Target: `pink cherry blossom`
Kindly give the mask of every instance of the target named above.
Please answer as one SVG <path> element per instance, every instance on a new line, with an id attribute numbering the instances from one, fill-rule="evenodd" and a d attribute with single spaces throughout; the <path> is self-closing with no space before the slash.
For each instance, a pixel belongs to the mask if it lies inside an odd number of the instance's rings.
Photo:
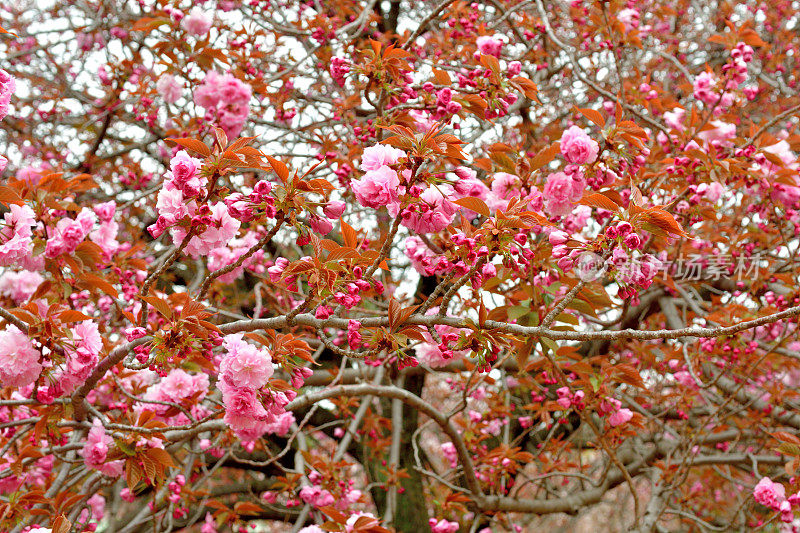
<path id="1" fill-rule="evenodd" d="M 8 114 L 11 97 L 14 93 L 16 89 L 16 81 L 14 77 L 10 75 L 7 71 L 0 69 L 0 121 Z"/>
<path id="2" fill-rule="evenodd" d="M 518 193 L 521 182 L 520 178 L 518 176 L 504 172 L 498 172 L 493 175 L 491 186 L 491 192 L 501 199 L 508 199 Z"/>
<path id="3" fill-rule="evenodd" d="M 594 162 L 597 158 L 599 148 L 598 143 L 589 137 L 582 128 L 576 126 L 572 126 L 562 133 L 560 144 L 560 148 L 562 153 L 569 162 L 575 164 L 586 164 Z"/>
<path id="4" fill-rule="evenodd" d="M 206 76 L 203 82 L 194 92 L 194 100 L 195 104 L 206 109 L 210 114 L 210 119 L 216 119 L 219 125 L 229 138 L 238 136 L 242 129 L 249 115 L 252 87 L 230 74 L 220 74 L 212 70 Z"/>
<path id="5" fill-rule="evenodd" d="M 71 254 L 83 241 L 92 229 L 97 217 L 91 209 L 84 208 L 75 219 L 65 218 L 59 220 L 51 237 L 47 242 L 45 253 L 47 257 L 56 257 L 63 254 Z"/>
<path id="6" fill-rule="evenodd" d="M 242 333 L 224 336 L 223 347 L 226 352 L 220 364 L 220 378 L 226 382 L 230 387 L 248 387 L 254 389 L 259 389 L 265 385 L 273 373 L 272 359 L 266 349 L 260 349 L 255 346 L 244 341 Z"/>
<path id="7" fill-rule="evenodd" d="M 613 427 L 615 427 L 626 423 L 632 418 L 633 414 L 631 410 L 626 408 L 622 408 L 617 411 L 609 416 L 608 419 L 609 424 Z"/>
<path id="8" fill-rule="evenodd" d="M 710 124 L 714 128 L 707 129 L 697 134 L 697 137 L 703 140 L 707 143 L 711 143 L 715 142 L 720 143 L 727 143 L 728 141 L 736 136 L 736 126 L 733 124 L 723 122 L 718 120 L 714 120 Z"/>
<path id="9" fill-rule="evenodd" d="M 156 205 L 156 209 L 159 215 L 170 217 L 174 221 L 179 220 L 196 209 L 196 205 L 194 201 L 187 201 L 184 197 L 183 193 L 178 189 L 165 187 L 159 192 Z"/>
<path id="10" fill-rule="evenodd" d="M 423 192 L 420 197 L 421 203 L 416 205 L 420 208 L 415 212 L 410 213 L 406 212 L 403 213 L 403 225 L 413 230 L 414 232 L 422 234 L 436 232 L 440 231 L 448 226 L 453 219 L 458 207 L 451 202 L 442 192 L 439 188 L 434 187 L 430 187 Z"/>
<path id="11" fill-rule="evenodd" d="M 413 267 L 422 275 L 433 275 L 436 269 L 434 262 L 437 258 L 436 254 L 428 248 L 420 238 L 416 236 L 412 236 L 407 238 L 404 244 L 405 252 L 408 257 L 411 261 Z"/>
<path id="12" fill-rule="evenodd" d="M 290 430 L 292 426 L 296 421 L 294 414 L 291 412 L 285 412 L 277 416 L 276 420 L 266 425 L 266 433 L 274 434 L 280 436 L 286 436 Z"/>
<path id="13" fill-rule="evenodd" d="M 252 247 L 257 243 L 261 236 L 261 231 L 248 231 L 243 237 L 232 239 L 225 247 L 218 247 L 209 252 L 208 259 L 208 266 L 210 270 L 215 271 L 234 263 Z M 267 270 L 264 263 L 264 250 L 257 250 L 239 267 L 228 273 L 223 275 L 218 278 L 221 283 L 230 283 L 242 276 L 245 269 L 258 274 L 266 272 Z"/>
<path id="14" fill-rule="evenodd" d="M 714 105 L 721 97 L 714 91 L 714 87 L 716 84 L 716 79 L 713 73 L 705 71 L 697 76 L 694 81 L 694 97 L 708 105 Z"/>
<path id="15" fill-rule="evenodd" d="M 476 44 L 480 53 L 497 57 L 500 56 L 503 44 L 503 41 L 496 37 L 488 36 L 481 36 L 476 39 Z"/>
<path id="16" fill-rule="evenodd" d="M 207 255 L 216 248 L 224 246 L 236 236 L 241 225 L 240 221 L 231 217 L 224 202 L 219 202 L 211 206 L 211 221 L 206 230 L 198 235 L 192 237 L 185 249 L 188 256 L 197 257 Z M 188 234 L 183 227 L 174 227 L 172 231 L 173 242 L 177 247 Z"/>
<path id="17" fill-rule="evenodd" d="M 120 245 L 117 239 L 119 228 L 119 224 L 113 220 L 111 221 L 101 223 L 100 226 L 89 234 L 89 239 L 93 242 L 101 247 L 107 258 L 111 258 L 115 252 L 119 249 Z"/>
<path id="18" fill-rule="evenodd" d="M 0 277 L 0 294 L 10 298 L 17 304 L 27 301 L 34 293 L 44 279 L 38 272 L 33 272 L 26 270 L 22 270 L 18 272 L 10 271 L 4 271 Z"/>
<path id="19" fill-rule="evenodd" d="M 384 166 L 390 166 L 395 164 L 402 158 L 406 157 L 406 152 L 400 149 L 384 144 L 378 144 L 364 149 L 361 160 L 360 169 L 365 172 L 378 170 Z"/>
<path id="20" fill-rule="evenodd" d="M 581 198 L 584 186 L 581 182 L 562 172 L 558 172 L 548 176 L 543 192 L 544 207 L 547 213 L 552 216 L 563 216 L 568 214 L 572 211 L 575 202 Z"/>
<path id="21" fill-rule="evenodd" d="M 758 503 L 777 511 L 781 504 L 785 499 L 785 489 L 782 484 L 773 482 L 769 477 L 763 477 L 755 487 L 753 493 L 755 499 Z"/>
<path id="22" fill-rule="evenodd" d="M 359 180 L 354 180 L 351 184 L 357 200 L 364 207 L 378 208 L 396 202 L 400 182 L 396 172 L 387 166 L 380 166 L 379 168 L 367 171 L 365 175 Z"/>
<path id="23" fill-rule="evenodd" d="M 82 448 L 81 453 L 87 466 L 91 468 L 99 471 L 109 477 L 119 477 L 122 473 L 124 461 L 120 460 L 107 462 L 107 459 L 110 448 L 114 443 L 113 438 L 107 435 L 99 420 L 95 420 L 93 426 L 88 433 L 84 447 Z"/>
<path id="24" fill-rule="evenodd" d="M 640 14 L 638 10 L 634 8 L 627 8 L 619 11 L 616 18 L 623 24 L 624 32 L 630 32 L 639 27 L 640 21 Z"/>
<path id="25" fill-rule="evenodd" d="M 666 125 L 678 131 L 684 131 L 685 129 L 683 122 L 685 118 L 686 112 L 684 109 L 675 107 L 672 111 L 664 112 L 664 121 Z"/>
<path id="26" fill-rule="evenodd" d="M 40 361 L 41 354 L 33 345 L 29 338 L 14 325 L 8 325 L 4 330 L 0 331 L 0 383 L 5 387 L 21 388 L 32 383 L 39 377 L 43 367 Z"/>
<path id="27" fill-rule="evenodd" d="M 253 440 L 266 432 L 267 422 L 271 420 L 272 416 L 264 407 L 256 390 L 249 388 L 230 388 L 224 385 L 224 381 L 220 382 L 223 398 L 223 403 L 226 409 L 224 419 L 225 423 L 244 440 Z"/>
<path id="28" fill-rule="evenodd" d="M 212 16 L 198 6 L 194 6 L 188 15 L 181 20 L 181 27 L 190 34 L 200 36 L 207 34 L 213 24 Z"/>
<path id="29" fill-rule="evenodd" d="M 63 393 L 68 394 L 84 383 L 99 361 L 99 353 L 102 347 L 102 342 L 97 325 L 92 321 L 83 321 L 74 326 L 71 330 L 72 342 L 65 348 L 66 362 L 56 385 L 58 390 Z"/>
<path id="30" fill-rule="evenodd" d="M 323 507 L 333 505 L 336 501 L 332 494 L 328 491 L 318 486 L 305 486 L 300 490 L 299 495 L 303 501 L 315 507 Z"/>
<path id="31" fill-rule="evenodd" d="M 156 84 L 156 89 L 165 102 L 169 104 L 173 104 L 179 100 L 183 92 L 182 86 L 175 76 L 169 74 L 165 74 L 160 76 Z"/>
<path id="32" fill-rule="evenodd" d="M 170 188 L 180 189 L 186 197 L 198 196 L 202 192 L 202 188 L 206 180 L 200 176 L 200 169 L 202 165 L 202 161 L 196 158 L 190 157 L 184 149 L 173 157 L 170 162 L 170 170 L 166 175 L 165 179 Z"/>
<path id="33" fill-rule="evenodd" d="M 432 533 L 457 533 L 460 527 L 457 522 L 452 522 L 442 519 L 437 521 L 436 518 L 430 518 L 429 523 Z"/>
<path id="34" fill-rule="evenodd" d="M 93 210 L 98 217 L 101 222 L 107 222 L 113 219 L 116 211 L 116 203 L 113 201 L 109 201 L 107 202 L 99 203 L 93 207 Z"/>

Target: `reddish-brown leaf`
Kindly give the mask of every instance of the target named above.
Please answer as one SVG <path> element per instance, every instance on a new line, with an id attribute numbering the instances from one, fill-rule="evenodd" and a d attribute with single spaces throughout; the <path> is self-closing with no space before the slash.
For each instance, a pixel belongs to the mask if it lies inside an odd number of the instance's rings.
<path id="1" fill-rule="evenodd" d="M 453 201 L 453 203 L 487 217 L 491 216 L 490 210 L 487 204 L 479 198 L 475 197 L 465 197 Z"/>
<path id="2" fill-rule="evenodd" d="M 621 207 L 605 195 L 597 193 L 587 193 L 579 202 L 579 204 L 602 209 L 614 212 L 620 210 Z"/>
<path id="3" fill-rule="evenodd" d="M 593 109 L 587 108 L 577 108 L 577 110 L 589 120 L 602 129 L 605 125 L 605 119 L 602 114 L 597 111 Z"/>
<path id="4" fill-rule="evenodd" d="M 191 138 L 168 138 L 165 140 L 173 142 L 183 147 L 198 153 L 206 157 L 208 157 L 212 153 L 209 147 L 199 140 Z"/>

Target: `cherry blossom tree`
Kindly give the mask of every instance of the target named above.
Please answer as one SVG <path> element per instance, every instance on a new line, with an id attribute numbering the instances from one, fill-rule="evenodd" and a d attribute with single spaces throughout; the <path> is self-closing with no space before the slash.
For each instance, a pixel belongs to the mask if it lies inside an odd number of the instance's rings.
<path id="1" fill-rule="evenodd" d="M 799 10 L 790 1 L 586 0 L 306 0 L 13 0 L 0 6 L 0 459 L 0 531 L 13 533 L 225 531 L 347 532 L 664 531 L 800 531 L 800 294 L 800 199 L 798 115 Z"/>

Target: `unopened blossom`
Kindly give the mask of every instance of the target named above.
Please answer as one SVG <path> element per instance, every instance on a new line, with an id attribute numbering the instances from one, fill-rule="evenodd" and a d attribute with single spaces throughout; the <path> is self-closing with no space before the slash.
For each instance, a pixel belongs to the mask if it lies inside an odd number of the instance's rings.
<path id="1" fill-rule="evenodd" d="M 323 209 L 323 213 L 330 219 L 336 219 L 342 216 L 345 210 L 346 206 L 345 202 L 337 201 L 329 201 Z"/>
<path id="2" fill-rule="evenodd" d="M 345 59 L 338 57 L 333 57 L 330 64 L 329 71 L 333 78 L 340 87 L 343 87 L 345 83 L 345 77 L 351 69 L 350 63 Z"/>
<path id="3" fill-rule="evenodd" d="M 322 235 L 327 235 L 333 228 L 333 224 L 326 218 L 313 216 L 309 218 L 308 223 L 312 230 Z"/>

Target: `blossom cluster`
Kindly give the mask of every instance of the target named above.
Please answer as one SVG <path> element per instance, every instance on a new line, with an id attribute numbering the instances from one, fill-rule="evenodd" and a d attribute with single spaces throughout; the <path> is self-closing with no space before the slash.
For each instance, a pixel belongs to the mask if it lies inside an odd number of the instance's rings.
<path id="1" fill-rule="evenodd" d="M 286 423 L 294 419 L 283 409 L 296 395 L 292 390 L 282 392 L 269 390 L 266 386 L 274 371 L 270 354 L 264 349 L 259 349 L 245 341 L 242 334 L 232 334 L 224 337 L 223 346 L 224 354 L 219 364 L 220 371 L 217 386 L 222 393 L 223 403 L 225 407 L 225 422 L 238 437 L 245 441 L 253 441 L 268 432 L 280 432 L 285 433 Z"/>
<path id="2" fill-rule="evenodd" d="M 0 266 L 20 266 L 32 270 L 38 270 L 42 261 L 35 259 L 32 254 L 33 246 L 33 230 L 37 225 L 35 214 L 29 206 L 25 205 L 21 206 L 12 204 L 9 209 L 4 215 L 4 224 L 0 230 Z"/>
<path id="3" fill-rule="evenodd" d="M 780 483 L 775 482 L 767 477 L 763 477 L 754 488 L 753 495 L 755 499 L 758 503 L 767 507 L 774 511 L 779 513 L 781 521 L 785 523 L 792 523 L 794 520 L 794 508 L 800 506 L 800 493 L 790 495 L 787 499 L 785 487 Z"/>
<path id="4" fill-rule="evenodd" d="M 225 246 L 237 235 L 241 222 L 233 217 L 224 202 L 217 202 L 210 205 L 202 201 L 208 194 L 206 188 L 208 179 L 201 174 L 202 161 L 190 156 L 184 151 L 179 151 L 170 162 L 170 168 L 165 177 L 164 186 L 159 193 L 156 206 L 159 214 L 157 221 L 147 229 L 155 238 L 169 228 L 174 243 L 179 246 L 191 231 L 192 235 L 185 247 L 186 253 L 193 257 L 210 254 L 214 250 Z"/>
<path id="5" fill-rule="evenodd" d="M 14 93 L 16 89 L 16 81 L 14 77 L 10 75 L 7 71 L 0 69 L 0 121 L 8 114 L 11 97 Z"/>
<path id="6" fill-rule="evenodd" d="M 95 421 L 87 436 L 86 441 L 81 451 L 81 453 L 87 466 L 109 477 L 119 477 L 122 473 L 124 464 L 124 460 L 109 460 L 108 456 L 114 443 L 113 438 L 107 434 L 99 419 Z"/>
<path id="7" fill-rule="evenodd" d="M 211 122 L 215 122 L 225 133 L 230 138 L 236 137 L 242 130 L 250 112 L 250 102 L 252 95 L 252 88 L 248 85 L 229 73 L 220 74 L 215 71 L 209 71 L 201 84 L 194 92 L 194 103 L 207 110 L 206 118 Z"/>
<path id="8" fill-rule="evenodd" d="M 39 377 L 43 367 L 41 363 L 41 353 L 33 345 L 28 336 L 13 325 L 8 325 L 4 330 L 0 331 L 0 381 L 3 387 L 21 388 L 31 384 Z"/>
<path id="9" fill-rule="evenodd" d="M 719 115 L 731 106 L 736 96 L 734 91 L 747 80 L 748 72 L 748 63 L 752 60 L 754 52 L 752 47 L 740 41 L 731 52 L 729 63 L 724 64 L 722 70 L 725 75 L 725 80 L 722 84 L 712 72 L 706 71 L 699 74 L 695 79 L 693 85 L 695 98 L 709 106 L 713 106 L 715 115 Z M 749 99 L 752 95 L 752 89 L 746 89 L 745 94 Z"/>

